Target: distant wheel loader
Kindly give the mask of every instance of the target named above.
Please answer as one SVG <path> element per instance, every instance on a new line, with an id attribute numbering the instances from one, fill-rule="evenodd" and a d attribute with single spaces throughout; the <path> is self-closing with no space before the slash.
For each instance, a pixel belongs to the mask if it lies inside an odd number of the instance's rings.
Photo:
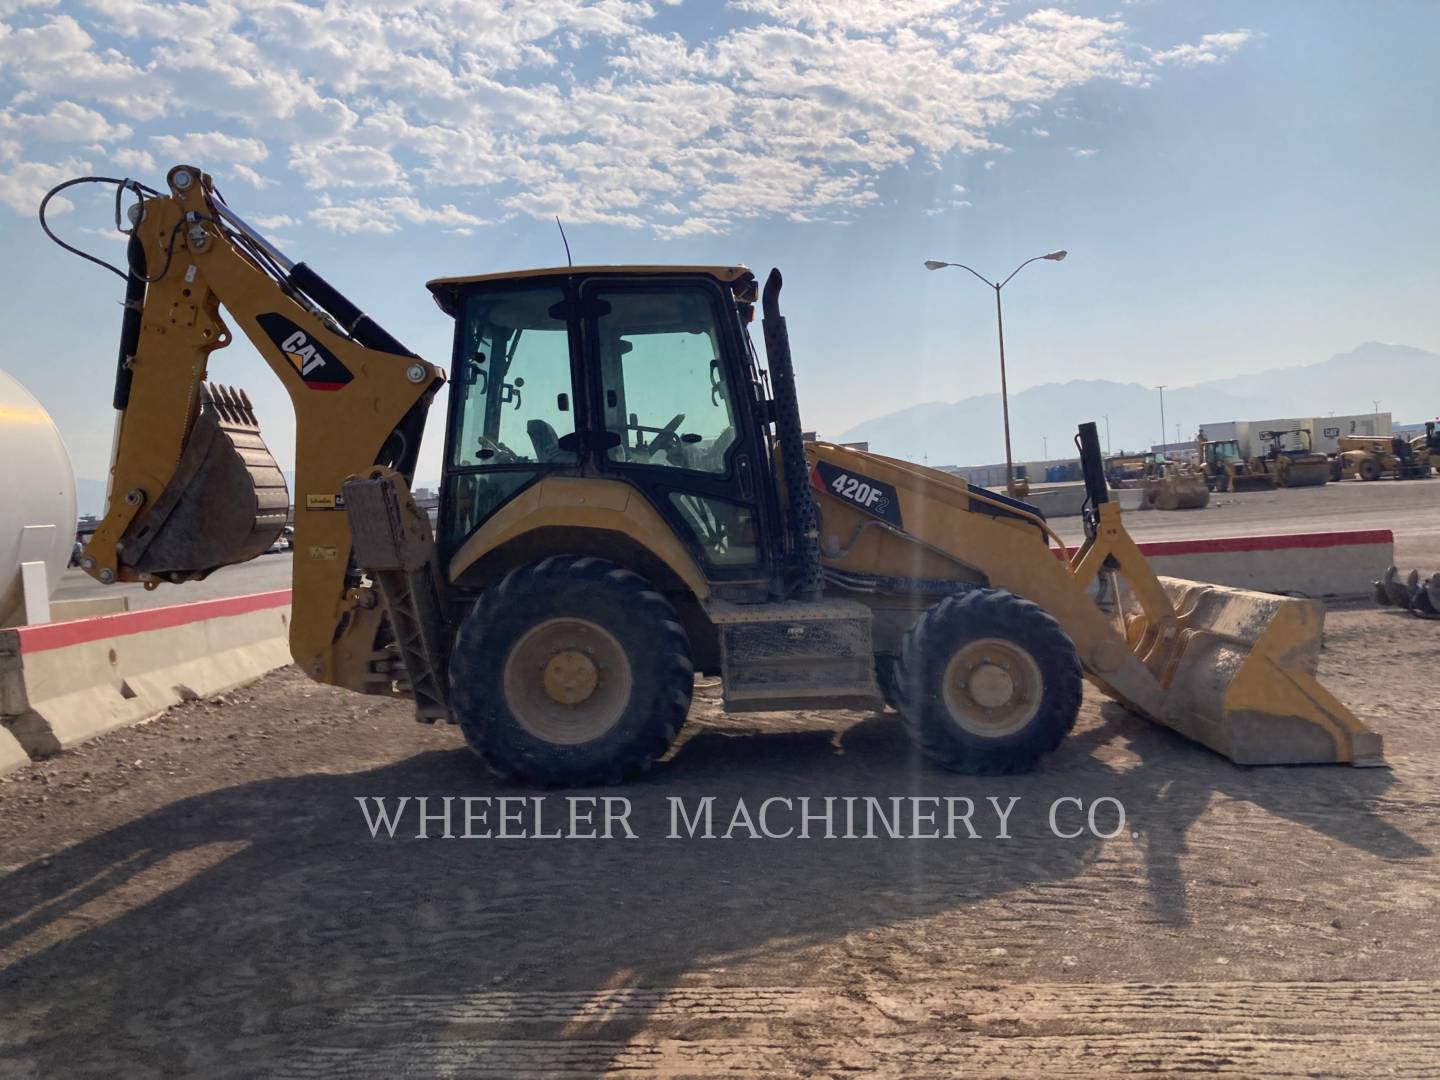
<path id="1" fill-rule="evenodd" d="M 1210 491 L 1204 474 L 1200 467 L 1184 462 L 1163 460 L 1158 458 L 1147 464 L 1147 470 L 1142 482 L 1144 508 L 1168 511 L 1203 508 L 1209 504 Z"/>
<path id="2" fill-rule="evenodd" d="M 108 508 L 81 561 L 99 581 L 190 581 L 265 550 L 286 523 L 284 485 L 244 394 L 206 387 L 208 356 L 231 341 L 221 304 L 289 392 L 297 418 L 291 652 L 310 678 L 366 693 L 413 698 L 420 720 L 458 722 L 470 747 L 496 771 L 536 785 L 585 785 L 626 781 L 667 751 L 687 717 L 696 673 L 719 675 L 728 711 L 879 708 L 886 697 L 924 753 L 947 768 L 982 774 L 1030 769 L 1062 741 L 1077 719 L 1084 678 L 1128 707 L 1243 763 L 1381 762 L 1381 740 L 1314 679 L 1325 609 L 1320 603 L 1154 576 L 1108 498 L 1094 424 L 1081 425 L 1078 441 L 1088 503 L 1083 544 L 1071 551 L 1034 506 L 909 462 L 826 443 L 804 444 L 778 270 L 762 288 L 745 266 L 574 266 L 434 279 L 428 289 L 455 325 L 437 529 L 410 495 L 427 407 L 448 376 L 408 350 L 305 264 L 293 262 L 229 208 L 200 169 L 174 167 L 163 194 L 132 181 L 106 180 L 133 194 L 125 297 L 114 404 L 119 413 Z M 758 303 L 763 315 L 764 367 L 747 331 Z"/>

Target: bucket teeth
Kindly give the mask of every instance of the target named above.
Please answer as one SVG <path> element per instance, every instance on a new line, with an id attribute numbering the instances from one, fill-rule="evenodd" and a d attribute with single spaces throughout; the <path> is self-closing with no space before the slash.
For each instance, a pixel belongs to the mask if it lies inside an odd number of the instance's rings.
<path id="1" fill-rule="evenodd" d="M 1393 606 L 1389 594 L 1388 584 L 1393 578 L 1397 572 L 1396 567 L 1390 566 L 1381 579 L 1373 582 L 1373 599 L 1376 604 L 1383 607 Z"/>
<path id="2" fill-rule="evenodd" d="M 202 406 L 216 413 L 228 427 L 258 431 L 258 424 L 251 401 L 243 390 L 219 384 L 202 384 Z"/>
<path id="3" fill-rule="evenodd" d="M 1423 618 L 1440 620 L 1440 573 L 1434 574 L 1422 582 L 1418 570 L 1414 570 L 1402 581 L 1395 566 L 1390 566 L 1382 578 L 1374 583 L 1374 599 L 1378 605 L 1399 607 Z"/>
<path id="4" fill-rule="evenodd" d="M 1440 574 L 1435 574 L 1428 578 L 1422 587 L 1417 590 L 1413 612 L 1422 617 L 1432 619 L 1440 619 Z"/>

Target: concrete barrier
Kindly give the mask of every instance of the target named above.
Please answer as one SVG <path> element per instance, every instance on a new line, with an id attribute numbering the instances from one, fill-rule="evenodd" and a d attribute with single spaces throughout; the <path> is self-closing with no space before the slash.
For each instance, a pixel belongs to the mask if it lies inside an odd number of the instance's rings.
<path id="1" fill-rule="evenodd" d="M 249 682 L 290 662 L 288 635 L 290 590 L 269 592 L 0 631 L 0 712 L 4 729 L 31 757 L 58 752 L 113 729 L 147 720 L 183 700 L 214 695 Z"/>
<path id="2" fill-rule="evenodd" d="M 1340 598 L 1370 595 L 1371 585 L 1393 562 L 1393 534 L 1388 530 L 1354 531 L 1147 542 L 1138 545 L 1157 575 L 1195 580 L 1266 592 Z"/>
<path id="3" fill-rule="evenodd" d="M 14 735 L 6 728 L 0 725 L 0 777 L 30 763 L 31 759 Z"/>

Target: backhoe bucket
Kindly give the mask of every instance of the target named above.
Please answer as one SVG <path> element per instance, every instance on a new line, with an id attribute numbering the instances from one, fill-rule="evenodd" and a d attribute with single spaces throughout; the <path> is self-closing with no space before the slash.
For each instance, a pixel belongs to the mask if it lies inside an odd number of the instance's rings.
<path id="1" fill-rule="evenodd" d="M 1324 603 L 1164 577 L 1158 579 L 1178 617 L 1179 632 L 1175 641 L 1162 641 L 1135 607 L 1126 620 L 1131 647 L 1159 679 L 1163 692 L 1155 720 L 1245 765 L 1329 763 L 1383 765 L 1381 736 L 1371 731 L 1317 682 L 1314 676 L 1321 645 Z"/>
<path id="2" fill-rule="evenodd" d="M 200 408 L 171 481 L 123 544 L 122 560 L 139 571 L 178 581 L 202 578 L 220 567 L 245 561 L 265 552 L 275 541 L 288 521 L 289 497 L 285 480 L 260 434 L 251 402 L 243 391 L 202 382 Z"/>

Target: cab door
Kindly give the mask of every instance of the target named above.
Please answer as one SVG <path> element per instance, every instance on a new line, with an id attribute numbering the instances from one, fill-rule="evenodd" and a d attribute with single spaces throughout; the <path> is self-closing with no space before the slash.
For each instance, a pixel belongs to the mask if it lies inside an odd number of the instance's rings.
<path id="1" fill-rule="evenodd" d="M 577 405 L 574 380 L 576 327 L 572 315 L 571 287 L 564 281 L 535 282 L 522 280 L 469 289 L 457 314 L 440 524 L 441 552 L 447 558 L 505 502 L 546 475 L 576 471 L 579 463 L 576 432 L 583 405 Z"/>
<path id="2" fill-rule="evenodd" d="M 694 280 L 592 279 L 581 286 L 584 342 L 592 384 L 592 425 L 611 445 L 595 455 L 601 472 L 621 477 L 644 494 L 700 560 L 711 580 L 764 587 L 769 582 L 770 547 L 765 534 L 772 515 L 762 504 L 766 461 L 762 460 L 744 340 L 731 296 L 715 282 L 698 276 Z"/>

